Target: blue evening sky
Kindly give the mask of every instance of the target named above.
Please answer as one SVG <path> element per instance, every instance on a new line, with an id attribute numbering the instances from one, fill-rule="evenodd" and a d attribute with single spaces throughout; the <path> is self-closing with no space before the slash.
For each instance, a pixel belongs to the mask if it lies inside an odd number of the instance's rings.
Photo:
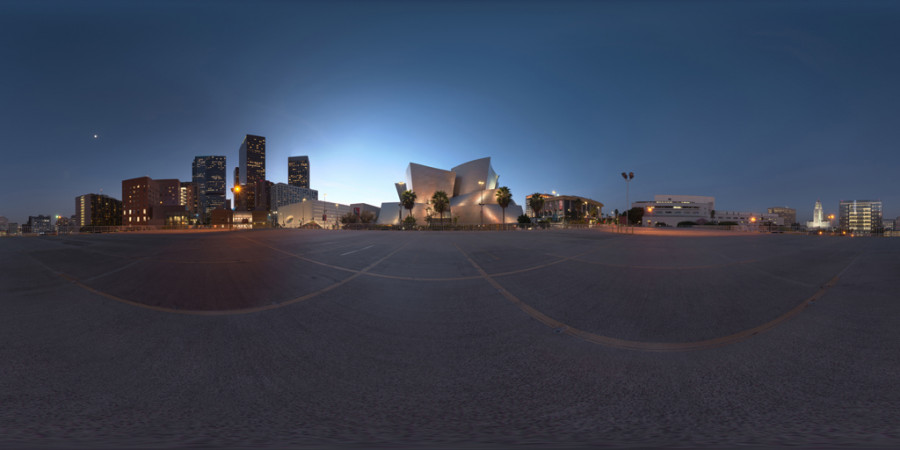
<path id="1" fill-rule="evenodd" d="M 0 214 L 20 223 L 37 214 L 74 214 L 75 196 L 100 191 L 121 199 L 121 180 L 141 176 L 190 180 L 194 155 L 221 154 L 227 157 L 229 184 L 244 133 L 267 136 L 267 178 L 286 183 L 288 155 L 310 155 L 312 188 L 341 203 L 397 201 L 393 183 L 404 179 L 409 161 L 445 169 L 486 155 L 519 204 L 534 191 L 585 195 L 605 203 L 604 213 L 626 206 L 622 171 L 635 171 L 630 200 L 644 200 L 656 194 L 715 195 L 718 210 L 762 211 L 771 206 L 796 207 L 799 221 L 809 220 L 817 198 L 834 214 L 841 199 L 881 199 L 888 219 L 900 216 L 900 3 L 867 1 L 593 1 L 589 2 L 361 1 L 296 2 L 142 1 L 0 2 L 0 128 L 3 136 Z"/>

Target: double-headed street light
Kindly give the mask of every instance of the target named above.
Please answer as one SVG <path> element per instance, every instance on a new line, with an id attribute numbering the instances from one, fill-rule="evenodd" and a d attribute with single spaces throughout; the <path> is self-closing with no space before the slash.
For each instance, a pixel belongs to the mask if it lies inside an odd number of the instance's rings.
<path id="1" fill-rule="evenodd" d="M 626 225 L 630 225 L 629 214 L 630 209 L 629 204 L 629 186 L 630 182 L 634 177 L 634 172 L 627 172 L 629 173 L 622 172 L 621 175 L 625 179 L 626 183 Z"/>

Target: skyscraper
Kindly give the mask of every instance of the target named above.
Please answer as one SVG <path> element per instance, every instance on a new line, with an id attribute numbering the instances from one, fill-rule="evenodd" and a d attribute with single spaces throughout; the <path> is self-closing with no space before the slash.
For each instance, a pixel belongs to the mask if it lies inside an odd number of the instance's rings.
<path id="1" fill-rule="evenodd" d="M 308 156 L 294 156 L 288 158 L 288 185 L 309 189 L 310 188 L 309 171 L 310 169 Z"/>
<path id="2" fill-rule="evenodd" d="M 192 166 L 193 185 L 196 210 L 192 213 L 197 214 L 199 220 L 204 224 L 208 221 L 210 211 L 224 207 L 226 186 L 226 156 L 195 156 Z"/>
<path id="3" fill-rule="evenodd" d="M 257 183 L 261 180 L 265 180 L 266 176 L 265 163 L 265 152 L 266 142 L 265 137 L 247 134 L 245 137 L 239 149 L 239 177 L 245 204 L 248 209 L 253 208 L 256 203 L 255 195 Z"/>

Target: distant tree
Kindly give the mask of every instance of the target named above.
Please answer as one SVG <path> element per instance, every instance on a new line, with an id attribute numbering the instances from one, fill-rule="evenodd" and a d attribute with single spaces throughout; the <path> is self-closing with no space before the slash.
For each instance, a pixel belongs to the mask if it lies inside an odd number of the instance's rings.
<path id="1" fill-rule="evenodd" d="M 359 215 L 359 219 L 361 223 L 366 223 L 366 224 L 375 222 L 376 216 L 374 212 L 366 210 L 362 211 L 361 211 Z"/>
<path id="2" fill-rule="evenodd" d="M 441 227 L 443 230 L 443 214 L 449 207 L 449 198 L 446 192 L 442 191 L 436 191 L 433 195 L 431 199 L 432 208 L 439 213 L 440 218 L 441 222 Z"/>
<path id="3" fill-rule="evenodd" d="M 502 210 L 502 219 L 501 223 L 505 223 L 505 210 L 509 205 L 511 201 L 512 194 L 508 187 L 504 186 L 497 189 L 495 196 L 498 203 Z"/>
<path id="4" fill-rule="evenodd" d="M 411 228 L 416 226 L 416 217 L 411 214 L 409 214 L 405 219 L 404 217 L 403 224 L 406 226 Z"/>
<path id="5" fill-rule="evenodd" d="M 640 207 L 636 207 L 630 209 L 628 213 L 628 217 L 630 221 L 630 224 L 642 224 L 642 221 L 644 213 L 644 209 Z"/>
<path id="6" fill-rule="evenodd" d="M 348 212 L 340 217 L 340 222 L 343 224 L 349 224 L 358 223 L 359 221 L 359 216 L 358 216 L 352 212 Z"/>
<path id="7" fill-rule="evenodd" d="M 408 209 L 408 218 L 411 213 L 412 209 L 414 208 L 417 197 L 414 191 L 409 190 L 405 190 L 401 195 L 401 203 L 404 208 Z"/>
<path id="8" fill-rule="evenodd" d="M 523 214 L 519 216 L 518 215 L 517 222 L 520 224 L 530 224 L 531 220 L 527 215 Z"/>
<path id="9" fill-rule="evenodd" d="M 533 212 L 533 217 L 536 218 L 538 213 L 542 211 L 544 204 L 544 199 L 541 193 L 533 193 L 529 199 L 529 205 Z"/>

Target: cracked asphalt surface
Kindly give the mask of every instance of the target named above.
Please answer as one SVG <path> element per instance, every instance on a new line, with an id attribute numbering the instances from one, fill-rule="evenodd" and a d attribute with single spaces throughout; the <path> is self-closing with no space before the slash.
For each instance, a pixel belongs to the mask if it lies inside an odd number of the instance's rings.
<path id="1" fill-rule="evenodd" d="M 210 233 L 120 234 L 0 239 L 0 445 L 20 447 L 311 447 L 340 445 L 434 447 L 572 446 L 691 447 L 771 446 L 900 447 L 900 297 L 896 285 L 900 271 L 900 239 L 747 234 L 697 235 L 622 235 L 595 231 L 415 232 L 272 230 Z"/>

